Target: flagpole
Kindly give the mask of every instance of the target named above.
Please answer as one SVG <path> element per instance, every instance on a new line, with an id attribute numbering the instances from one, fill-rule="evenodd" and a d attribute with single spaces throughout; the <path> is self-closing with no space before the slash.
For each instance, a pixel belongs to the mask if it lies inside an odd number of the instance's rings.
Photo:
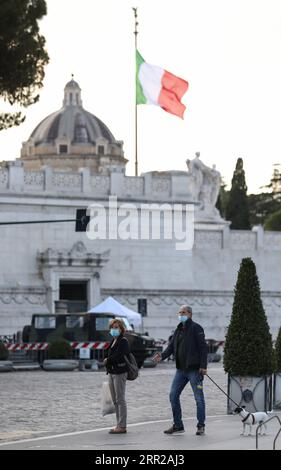
<path id="1" fill-rule="evenodd" d="M 138 176 L 138 120 L 136 94 L 136 88 L 135 90 L 135 176 Z M 135 64 L 136 62 L 137 41 L 138 29 L 137 31 L 138 24 L 138 20 L 137 22 L 138 17 L 137 12 L 137 8 L 133 8 L 135 20 L 135 29 L 134 33 L 135 37 Z M 135 79 L 135 88 L 136 86 L 136 77 Z"/>

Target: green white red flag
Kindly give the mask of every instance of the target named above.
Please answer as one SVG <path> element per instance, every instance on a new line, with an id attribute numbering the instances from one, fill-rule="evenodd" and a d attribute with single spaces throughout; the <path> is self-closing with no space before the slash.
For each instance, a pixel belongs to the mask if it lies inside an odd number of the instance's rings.
<path id="1" fill-rule="evenodd" d="M 136 49 L 136 104 L 153 104 L 159 106 L 166 111 L 183 119 L 183 115 L 186 107 L 181 101 L 182 98 L 189 86 L 188 82 L 174 75 L 160 67 L 146 63 L 138 51 Z"/>

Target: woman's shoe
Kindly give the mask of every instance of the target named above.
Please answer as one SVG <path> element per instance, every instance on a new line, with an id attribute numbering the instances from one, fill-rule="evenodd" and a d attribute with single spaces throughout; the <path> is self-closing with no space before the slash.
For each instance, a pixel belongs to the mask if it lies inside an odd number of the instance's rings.
<path id="1" fill-rule="evenodd" d="M 112 429 L 109 432 L 109 434 L 122 434 L 127 433 L 127 432 L 126 428 L 117 427 Z"/>

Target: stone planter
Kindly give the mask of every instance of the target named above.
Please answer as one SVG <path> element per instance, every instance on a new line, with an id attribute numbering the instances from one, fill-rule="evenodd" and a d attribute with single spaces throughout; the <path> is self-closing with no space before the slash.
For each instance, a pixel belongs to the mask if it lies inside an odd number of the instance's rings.
<path id="1" fill-rule="evenodd" d="M 273 408 L 276 409 L 281 409 L 281 370 L 280 372 L 276 372 L 274 375 L 274 382 L 273 401 Z"/>
<path id="2" fill-rule="evenodd" d="M 103 370 L 104 368 L 104 366 L 96 360 L 88 360 L 80 359 L 79 364 L 79 371 L 84 371 L 82 372 L 89 371 L 96 371 Z"/>
<path id="3" fill-rule="evenodd" d="M 4 361 L 0 360 L 0 373 L 3 372 L 9 372 L 13 371 L 13 363 L 10 361 Z"/>
<path id="4" fill-rule="evenodd" d="M 39 363 L 30 364 L 28 363 L 24 364 L 24 363 L 22 364 L 13 364 L 13 370 L 17 372 L 26 371 L 41 371 L 42 369 Z"/>
<path id="5" fill-rule="evenodd" d="M 228 395 L 240 406 L 245 406 L 247 411 L 251 412 L 262 411 L 270 411 L 272 408 L 272 376 L 253 377 L 249 376 L 244 377 L 240 376 L 232 376 L 228 375 Z M 227 409 L 228 415 L 232 413 L 236 406 L 229 398 L 227 401 Z"/>
<path id="6" fill-rule="evenodd" d="M 43 360 L 43 369 L 46 371 L 72 371 L 78 368 L 79 364 L 80 363 L 76 360 L 68 359 L 51 359 L 47 360 Z"/>

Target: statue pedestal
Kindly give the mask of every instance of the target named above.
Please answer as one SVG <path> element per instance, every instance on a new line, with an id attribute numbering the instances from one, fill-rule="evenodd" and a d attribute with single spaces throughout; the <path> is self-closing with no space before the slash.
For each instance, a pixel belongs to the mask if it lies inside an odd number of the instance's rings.
<path id="1" fill-rule="evenodd" d="M 226 221 L 221 217 L 220 213 L 216 207 L 210 205 L 202 209 L 199 204 L 199 208 L 195 206 L 195 223 L 211 224 L 222 225 L 222 226 L 231 224 L 230 223 Z M 202 203 L 201 206 L 202 208 Z"/>

